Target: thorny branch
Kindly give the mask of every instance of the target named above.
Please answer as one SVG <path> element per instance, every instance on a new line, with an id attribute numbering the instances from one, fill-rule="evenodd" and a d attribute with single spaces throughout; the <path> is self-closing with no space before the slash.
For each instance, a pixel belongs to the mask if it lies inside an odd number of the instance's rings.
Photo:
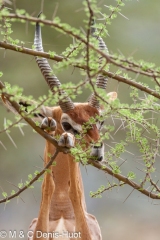
<path id="1" fill-rule="evenodd" d="M 5 88 L 4 84 L 0 81 L 0 90 L 2 91 L 1 94 L 10 102 L 12 106 L 25 121 L 38 133 L 47 140 L 51 142 L 53 144 L 60 149 L 56 140 L 51 136 L 42 130 L 40 127 L 36 126 L 35 122 L 30 118 L 26 116 L 27 114 L 23 111 L 20 109 L 20 105 L 16 102 L 11 100 L 10 98 L 14 96 L 8 95 L 10 94 L 5 93 Z M 63 150 L 62 148 L 61 150 Z"/>
<path id="2" fill-rule="evenodd" d="M 91 194 L 91 197 L 97 197 L 101 194 L 106 191 L 111 190 L 116 187 L 120 187 L 125 185 L 127 183 L 121 182 L 119 184 L 113 183 L 115 184 L 110 184 L 109 182 L 109 186 L 100 191 L 98 191 L 94 193 Z"/>
<path id="3" fill-rule="evenodd" d="M 58 152 L 65 152 L 63 153 L 69 152 L 69 149 L 65 148 L 59 147 L 57 141 L 52 137 L 48 134 L 43 131 L 40 127 L 37 127 L 33 120 L 27 117 L 25 112 L 21 110 L 19 104 L 14 101 L 10 100 L 11 96 L 6 93 L 5 92 L 5 88 L 4 84 L 0 81 L 0 90 L 2 90 L 2 93 L 11 104 L 16 110 L 32 128 L 43 137 L 48 141 L 52 143 L 57 149 L 57 152 L 54 154 L 58 154 Z M 155 193 L 153 193 L 147 190 L 142 188 L 141 185 L 139 185 L 133 181 L 132 181 L 126 177 L 120 174 L 115 174 L 113 170 L 110 168 L 106 166 L 102 165 L 98 162 L 92 160 L 88 160 L 88 163 L 97 168 L 105 172 L 119 180 L 119 181 L 127 184 L 131 186 L 135 189 L 147 196 L 154 199 L 160 199 L 160 195 Z M 12 198 L 17 196 L 21 193 L 26 189 L 27 189 L 27 186 L 26 186 L 13 195 L 2 200 L 0 200 L 0 204 L 1 202 L 5 202 Z M 38 175 L 28 183 L 28 186 L 32 185 L 45 171 L 47 167 L 47 165 L 45 169 L 43 169 L 40 173 L 40 175 Z M 53 163 L 51 161 L 50 164 L 48 167 Z"/>
<path id="4" fill-rule="evenodd" d="M 134 63 L 126 59 L 119 59 L 113 56 L 108 55 L 94 47 L 89 41 L 89 31 L 87 34 L 87 39 L 82 38 L 81 36 L 77 35 L 72 31 L 67 29 L 61 24 L 54 23 L 54 21 L 44 20 L 22 15 L 12 14 L 8 14 L 1 17 L 13 19 L 22 19 L 31 22 L 38 22 L 42 23 L 46 25 L 53 26 L 57 29 L 59 29 L 78 40 L 86 45 L 88 52 L 90 48 L 95 51 L 108 61 L 107 62 L 132 72 L 138 73 L 145 76 L 153 78 L 158 86 L 160 86 L 159 81 L 156 79 L 160 78 L 160 71 L 154 71 L 149 70 L 143 71 L 140 65 Z M 34 183 L 46 170 L 53 162 L 58 153 L 62 151 L 65 153 L 70 151 L 68 149 L 59 147 L 56 140 L 36 125 L 33 120 L 29 118 L 25 112 L 21 110 L 19 104 L 11 100 L 11 96 L 5 92 L 5 87 L 1 81 L 0 83 L 0 89 L 5 97 L 11 104 L 25 121 L 38 133 L 48 141 L 52 143 L 56 148 L 56 153 L 52 156 L 50 161 L 43 170 L 24 187 L 20 189 L 15 194 L 1 200 L 0 199 L 0 203 L 9 201 L 11 199 L 18 196 L 26 189 Z M 144 183 L 138 184 L 126 177 L 120 174 L 115 174 L 113 170 L 110 167 L 102 165 L 97 162 L 92 160 L 88 160 L 88 163 L 114 177 L 120 181 L 119 185 L 117 184 L 113 185 L 112 187 L 120 186 L 126 184 L 130 185 L 135 189 L 147 196 L 154 199 L 160 199 L 160 195 L 159 194 L 160 190 L 156 183 L 155 184 L 149 175 L 150 174 L 146 174 L 146 178 L 149 177 L 151 185 L 155 188 L 158 193 L 152 193 L 153 189 L 150 191 L 144 189 Z M 54 60 L 58 62 L 67 61 L 67 59 L 57 55 L 52 56 L 48 53 L 42 52 L 38 52 L 34 50 L 23 47 L 25 46 L 20 46 L 9 44 L 5 42 L 0 42 L 0 47 L 25 54 L 28 54 L 34 56 L 38 56 Z M 106 71 L 102 68 L 99 71 L 103 74 L 113 79 L 127 84 L 145 92 L 159 99 L 160 99 L 160 94 L 152 89 L 146 87 L 141 84 L 114 73 Z M 93 70 L 89 68 L 89 52 L 86 65 L 77 65 L 79 64 L 72 65 L 75 67 L 89 71 Z M 157 154 L 159 142 L 157 146 L 154 157 L 154 160 Z M 124 65 L 123 63 L 127 63 L 129 65 Z M 87 0 L 87 1 L 89 5 L 89 0 Z M 104 191 L 108 189 L 106 188 Z M 90 27 L 90 21 L 89 24 Z"/>
<path id="5" fill-rule="evenodd" d="M 45 25 L 52 26 L 59 30 L 64 31 L 62 32 L 66 33 L 71 36 L 88 46 L 95 51 L 105 58 L 108 62 L 125 69 L 129 71 L 135 72 L 135 73 L 144 75 L 148 77 L 155 78 L 160 78 L 160 72 L 158 71 L 154 71 L 149 69 L 145 71 L 139 70 L 143 67 L 141 65 L 135 64 L 132 62 L 126 59 L 121 59 L 117 58 L 114 56 L 107 55 L 107 54 L 94 47 L 92 44 L 88 43 L 88 41 L 79 35 L 78 35 L 71 30 L 66 29 L 62 24 L 55 23 L 54 21 L 47 20 L 43 20 L 38 18 L 16 14 L 9 14 L 5 15 L 2 15 L 2 18 L 5 17 L 12 19 L 18 19 L 25 20 L 31 22 L 37 22 L 41 23 Z M 132 64 L 132 67 L 123 65 L 124 64 L 119 64 L 118 61 L 124 62 L 130 64 L 128 65 Z M 132 68 L 137 67 L 134 69 Z"/>
<path id="6" fill-rule="evenodd" d="M 8 197 L 1 200 L 0 199 L 0 203 L 7 202 L 12 199 L 19 196 L 22 192 L 29 188 L 32 184 L 40 178 L 40 176 L 42 176 L 46 171 L 53 163 L 55 159 L 59 152 L 57 148 L 56 149 L 56 150 L 54 154 L 51 158 L 49 162 L 47 164 L 43 169 L 42 171 L 37 174 L 36 175 L 33 179 L 22 188 L 21 188 L 14 194 Z"/>
<path id="7" fill-rule="evenodd" d="M 143 188 L 140 187 L 142 186 L 138 184 L 124 176 L 120 174 L 115 174 L 109 167 L 105 166 L 101 166 L 101 164 L 99 164 L 99 163 L 95 161 L 90 161 L 89 159 L 89 163 L 95 167 L 105 172 L 119 180 L 119 181 L 129 185 L 135 189 L 142 193 L 150 198 L 155 199 L 160 199 L 160 195 L 159 194 L 155 194 Z"/>
<path id="8" fill-rule="evenodd" d="M 115 73 L 109 72 L 103 69 L 100 70 L 100 71 L 104 76 L 108 76 L 110 78 L 134 87 L 151 95 L 159 99 L 160 99 L 160 94 L 154 90 L 147 87 L 133 80 L 128 79 Z M 66 58 L 60 57 L 62 56 L 54 55 L 52 58 L 49 53 L 43 52 L 38 52 L 34 50 L 21 46 L 9 44 L 4 42 L 0 42 L 0 47 L 21 53 L 28 54 L 28 55 L 44 57 L 44 58 L 54 60 L 58 62 L 60 62 L 64 60 Z M 72 66 L 85 70 L 87 70 L 88 69 L 86 65 L 82 65 L 77 64 L 75 65 Z M 97 51 L 102 54 L 105 55 L 102 51 L 98 50 Z M 88 70 L 93 70 L 91 69 L 90 69 Z"/>

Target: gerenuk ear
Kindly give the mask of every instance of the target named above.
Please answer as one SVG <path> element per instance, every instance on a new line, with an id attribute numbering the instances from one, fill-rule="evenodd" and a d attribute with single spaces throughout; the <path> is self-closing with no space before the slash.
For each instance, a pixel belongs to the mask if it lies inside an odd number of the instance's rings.
<path id="1" fill-rule="evenodd" d="M 106 95 L 109 96 L 109 101 L 115 101 L 113 100 L 117 99 L 117 92 L 111 92 Z"/>
<path id="2" fill-rule="evenodd" d="M 111 92 L 106 95 L 110 98 L 108 99 L 107 97 L 107 102 L 109 102 L 109 103 L 115 100 L 116 98 L 117 100 L 117 92 Z M 100 108 L 102 112 L 105 110 L 103 105 L 101 105 Z"/>

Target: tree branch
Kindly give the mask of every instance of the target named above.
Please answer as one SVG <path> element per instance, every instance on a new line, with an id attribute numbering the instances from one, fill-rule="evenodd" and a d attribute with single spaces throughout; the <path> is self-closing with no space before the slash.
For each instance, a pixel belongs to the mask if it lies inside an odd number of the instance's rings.
<path id="1" fill-rule="evenodd" d="M 16 102 L 11 100 L 11 99 L 13 96 L 8 94 L 8 93 L 5 92 L 5 88 L 4 84 L 0 81 L 0 87 L 1 93 L 7 100 L 8 101 L 9 101 L 12 106 L 23 119 L 38 133 L 44 138 L 48 141 L 52 143 L 58 150 L 64 152 L 65 154 L 68 149 L 69 148 L 63 148 L 59 146 L 58 147 L 58 142 L 50 135 L 44 131 L 38 126 L 37 127 L 35 123 L 31 118 L 27 117 L 27 116 L 26 112 L 21 110 L 20 107 L 20 105 Z"/>
<path id="2" fill-rule="evenodd" d="M 38 56 L 43 57 L 47 59 L 56 60 L 54 61 L 60 62 L 67 59 L 57 55 L 52 56 L 48 53 L 44 52 L 39 52 L 31 49 L 16 45 L 9 44 L 4 42 L 0 42 L 0 47 L 21 53 L 27 54 L 33 56 Z M 107 76 L 113 79 L 126 84 L 134 87 L 151 95 L 159 99 L 160 99 L 160 94 L 158 93 L 154 90 L 144 86 L 142 84 L 138 83 L 133 80 L 128 79 L 115 73 L 104 71 L 106 70 L 101 69 L 100 72 L 105 76 Z M 87 70 L 88 69 L 87 65 L 80 65 L 76 64 L 72 66 L 85 70 Z M 103 52 L 101 53 L 104 55 L 105 55 Z M 93 70 L 91 69 L 89 69 L 89 71 Z M 97 51 L 101 52 L 100 50 Z"/>
<path id="3" fill-rule="evenodd" d="M 67 29 L 66 29 L 62 23 L 55 23 L 54 21 L 46 20 L 42 20 L 42 19 L 29 16 L 22 15 L 16 14 L 11 14 L 3 15 L 2 13 L 1 17 L 3 18 L 18 19 L 36 23 L 37 22 L 42 23 L 42 24 L 55 27 L 58 30 L 60 30 L 69 35 L 82 42 L 87 46 L 87 45 L 92 49 L 97 52 L 102 56 L 109 62 L 115 65 L 125 69 L 132 72 L 138 73 L 144 75 L 148 77 L 152 77 L 153 79 L 156 77 L 160 77 L 159 72 L 155 71 L 156 72 L 151 71 L 151 72 L 146 71 L 142 71 L 135 69 L 128 67 L 130 66 L 125 66 L 116 62 L 117 58 L 116 60 L 115 56 L 111 56 L 95 48 L 92 44 L 88 43 L 86 39 L 82 38 L 81 36 L 74 33 L 74 31 Z M 128 60 L 120 60 L 123 62 L 130 63 Z M 135 65 L 136 68 L 141 66 L 137 65 Z"/>
<path id="4" fill-rule="evenodd" d="M 69 149 L 59 147 L 57 141 L 52 137 L 35 124 L 33 120 L 29 118 L 25 112 L 21 110 L 19 104 L 11 100 L 11 96 L 5 92 L 5 87 L 1 81 L 0 83 L 0 89 L 2 90 L 2 94 L 11 104 L 26 122 L 38 133 L 48 141 L 52 143 L 56 148 L 56 152 L 52 157 L 50 161 L 42 171 L 23 188 L 13 195 L 2 200 L 0 202 L 5 202 L 17 196 L 34 183 L 46 170 L 52 163 L 59 152 L 69 152 Z M 105 58 L 108 62 L 113 64 L 119 67 L 122 67 L 129 71 L 134 71 L 135 73 L 139 73 L 153 78 L 157 77 L 157 73 L 134 70 L 131 68 L 118 63 L 110 56 L 97 49 L 91 44 L 90 44 L 88 38 L 87 40 L 76 34 L 71 30 L 65 28 L 63 24 L 58 24 L 52 21 L 39 19 L 32 17 L 14 14 L 9 14 L 1 17 L 13 19 L 21 19 L 32 22 L 38 22 L 42 23 L 46 25 L 52 26 L 76 38 L 82 43 L 84 43 L 87 47 L 92 49 Z M 129 185 L 140 192 L 149 197 L 155 199 L 160 199 L 159 194 L 152 193 L 145 189 L 140 185 L 132 181 L 126 177 L 120 174 L 115 174 L 113 170 L 106 166 L 103 166 L 99 163 L 89 159 L 88 163 L 114 177 L 120 181 Z M 5 42 L 0 42 L 0 47 L 25 54 L 34 56 L 38 56 L 53 60 L 59 62 L 63 61 L 67 61 L 67 59 L 57 55 L 52 56 L 48 53 L 42 52 L 37 52 L 37 51 L 20 46 L 9 44 Z M 110 72 L 104 71 L 106 70 L 101 69 L 101 73 L 113 79 L 124 83 L 134 87 L 151 95 L 159 99 L 160 99 L 160 94 L 155 91 L 154 90 L 144 86 L 141 84 L 134 81 Z M 72 66 L 86 70 L 91 71 L 88 65 L 80 65 L 76 64 Z"/>
<path id="5" fill-rule="evenodd" d="M 54 154 L 51 158 L 50 160 L 40 173 L 37 174 L 29 183 L 14 194 L 1 200 L 0 199 L 0 203 L 6 202 L 18 196 L 32 185 L 35 181 L 39 179 L 39 177 L 43 175 L 45 172 L 52 164 L 59 152 L 59 151 L 57 148 Z"/>
<path id="6" fill-rule="evenodd" d="M 120 181 L 125 183 L 129 185 L 135 189 L 142 193 L 150 198 L 155 199 L 160 199 L 160 195 L 159 194 L 155 194 L 147 190 L 142 188 L 141 185 L 139 185 L 136 183 L 130 180 L 126 177 L 120 174 L 115 174 L 109 167 L 105 166 L 103 166 L 99 163 L 95 161 L 89 160 L 88 162 L 95 167 L 105 172 L 114 177 Z"/>
<path id="7" fill-rule="evenodd" d="M 37 127 L 33 120 L 27 117 L 25 112 L 20 110 L 20 108 L 19 104 L 14 101 L 13 101 L 10 99 L 12 96 L 4 92 L 5 87 L 3 83 L 0 80 L 0 90 L 2 90 L 2 93 L 11 104 L 16 110 L 32 128 L 43 137 L 48 141 L 52 143 L 56 148 L 57 150 L 55 154 L 59 154 L 57 153 L 63 151 L 61 152 L 68 153 L 70 149 L 59 147 L 57 142 L 55 139 L 45 132 L 39 127 Z M 160 199 L 160 198 L 159 194 L 155 194 L 147 190 L 142 188 L 141 185 L 139 185 L 136 183 L 130 180 L 126 177 L 120 174 L 115 174 L 110 168 L 106 166 L 102 166 L 101 164 L 97 162 L 92 160 L 88 160 L 88 163 L 97 168 L 105 172 L 119 180 L 131 186 L 135 189 L 147 196 L 154 199 Z M 22 189 L 13 195 L 0 201 L 0 203 L 3 202 L 5 202 L 9 200 L 14 197 L 18 196 L 20 193 L 26 189 L 27 189 L 27 186 Z M 54 161 L 50 162 L 49 161 L 50 165 L 48 166 L 47 164 L 46 167 L 40 173 L 40 175 L 37 175 L 31 182 L 30 180 L 29 186 L 38 179 L 52 163 Z"/>

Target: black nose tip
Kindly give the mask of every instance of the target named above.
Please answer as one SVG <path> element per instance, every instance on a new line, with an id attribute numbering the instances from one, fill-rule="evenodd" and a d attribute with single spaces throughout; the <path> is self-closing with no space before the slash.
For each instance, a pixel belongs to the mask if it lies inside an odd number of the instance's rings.
<path id="1" fill-rule="evenodd" d="M 100 156 L 98 159 L 98 161 L 102 161 L 103 160 L 103 156 Z"/>

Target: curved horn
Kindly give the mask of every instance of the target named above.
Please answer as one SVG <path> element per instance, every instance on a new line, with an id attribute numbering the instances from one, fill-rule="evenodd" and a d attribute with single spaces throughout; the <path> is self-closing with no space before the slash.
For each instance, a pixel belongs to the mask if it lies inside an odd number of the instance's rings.
<path id="1" fill-rule="evenodd" d="M 97 30 L 94 25 L 95 25 L 95 21 L 93 20 L 92 19 L 91 32 L 92 36 L 98 39 L 98 46 L 99 50 L 103 51 L 107 53 L 108 53 L 108 51 L 107 47 L 105 43 L 101 37 L 96 35 L 96 32 Z M 101 74 L 98 74 L 96 82 L 97 87 L 102 89 L 106 89 L 107 84 L 108 80 L 109 79 L 105 77 L 105 76 L 100 73 Z M 90 96 L 89 101 L 89 105 L 92 105 L 90 106 L 97 108 L 98 110 L 100 106 L 99 105 L 99 100 L 98 100 L 96 95 L 94 93 Z M 103 67 L 102 66 L 102 62 L 103 58 L 101 55 L 99 58 L 99 68 Z"/>
<path id="2" fill-rule="evenodd" d="M 58 78 L 54 75 L 52 70 L 47 60 L 48 59 L 37 57 L 36 56 L 36 61 L 44 77 L 52 92 L 55 93 L 55 89 L 53 88 L 57 87 L 59 95 L 59 96 L 63 96 L 65 97 L 61 100 L 59 100 L 59 104 L 61 108 L 64 113 L 68 112 L 73 109 L 74 109 L 74 105 L 70 98 L 67 95 L 61 88 L 61 84 Z M 41 28 L 38 22 L 36 24 L 35 36 L 34 40 L 34 44 L 36 51 L 43 52 L 42 40 L 41 35 Z"/>

